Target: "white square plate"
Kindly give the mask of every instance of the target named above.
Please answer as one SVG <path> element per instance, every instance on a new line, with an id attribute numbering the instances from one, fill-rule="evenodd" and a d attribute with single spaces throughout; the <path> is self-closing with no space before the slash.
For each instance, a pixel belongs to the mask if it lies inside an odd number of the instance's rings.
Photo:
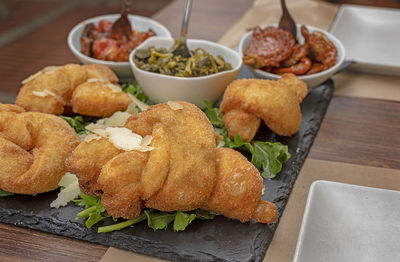
<path id="1" fill-rule="evenodd" d="M 344 46 L 346 51 L 346 60 L 352 60 L 357 63 L 350 68 L 363 72 L 396 75 L 400 75 L 400 10 L 387 8 L 380 8 L 350 5 L 342 5 L 330 30 L 330 32 L 338 38 Z"/>
<path id="2" fill-rule="evenodd" d="M 300 262 L 348 262 L 361 261 L 365 262 L 374 261 L 396 262 L 400 261 L 400 191 L 395 191 L 324 181 L 315 181 L 310 188 L 293 262 Z"/>

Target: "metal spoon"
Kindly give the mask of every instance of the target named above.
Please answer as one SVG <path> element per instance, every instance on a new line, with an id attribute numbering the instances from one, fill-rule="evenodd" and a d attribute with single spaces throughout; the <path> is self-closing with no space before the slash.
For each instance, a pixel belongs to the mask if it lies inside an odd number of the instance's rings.
<path id="1" fill-rule="evenodd" d="M 179 44 L 172 53 L 175 55 L 181 55 L 181 56 L 186 58 L 191 57 L 191 53 L 188 48 L 187 45 L 187 38 L 188 26 L 190 15 L 192 3 L 192 0 L 185 0 L 184 11 L 183 21 L 182 24 L 180 37 Z"/>
<path id="2" fill-rule="evenodd" d="M 286 30 L 291 32 L 294 38 L 295 39 L 296 39 L 297 31 L 296 23 L 295 22 L 291 16 L 286 6 L 285 0 L 281 0 L 282 14 L 282 16 L 281 16 L 278 28 Z"/>

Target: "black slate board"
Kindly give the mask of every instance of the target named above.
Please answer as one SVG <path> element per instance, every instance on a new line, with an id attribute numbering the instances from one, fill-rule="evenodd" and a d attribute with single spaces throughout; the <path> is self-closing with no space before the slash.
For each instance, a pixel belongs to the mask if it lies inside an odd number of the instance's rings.
<path id="1" fill-rule="evenodd" d="M 75 220 L 75 216 L 82 209 L 71 204 L 66 207 L 57 209 L 50 209 L 50 204 L 57 196 L 58 191 L 38 195 L 34 197 L 30 196 L 16 195 L 0 198 L 0 222 L 28 228 L 87 241 L 129 250 L 136 252 L 168 259 L 182 261 L 261 261 L 272 238 L 277 222 L 270 224 L 261 224 L 253 222 L 243 224 L 239 222 L 221 216 L 209 221 L 195 220 L 184 232 L 174 233 L 171 227 L 164 231 L 160 230 L 154 232 L 143 223 L 139 223 L 133 228 L 127 228 L 121 231 L 98 234 L 96 228 L 87 229 L 82 220 Z M 302 123 L 299 131 L 296 135 L 289 137 L 281 137 L 274 134 L 264 125 L 255 136 L 257 140 L 279 142 L 288 145 L 289 151 L 292 155 L 291 159 L 285 163 L 282 171 L 274 180 L 264 179 L 265 191 L 263 199 L 274 202 L 278 206 L 279 218 L 282 213 L 294 183 L 313 142 L 333 94 L 334 86 L 331 79 L 313 90 L 301 104 L 303 116 Z M 253 77 L 249 70 L 243 68 L 238 78 L 249 78 Z M 102 226 L 111 222 L 105 221 Z"/>

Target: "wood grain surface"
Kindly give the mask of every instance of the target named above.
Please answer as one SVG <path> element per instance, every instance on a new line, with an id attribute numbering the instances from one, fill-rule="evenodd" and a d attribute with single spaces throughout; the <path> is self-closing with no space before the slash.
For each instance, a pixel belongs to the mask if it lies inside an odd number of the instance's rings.
<path id="1" fill-rule="evenodd" d="M 400 102 L 363 98 L 340 96 L 334 96 L 331 102 L 326 115 L 315 140 L 308 157 L 317 159 L 334 161 L 387 168 L 400 169 Z"/>

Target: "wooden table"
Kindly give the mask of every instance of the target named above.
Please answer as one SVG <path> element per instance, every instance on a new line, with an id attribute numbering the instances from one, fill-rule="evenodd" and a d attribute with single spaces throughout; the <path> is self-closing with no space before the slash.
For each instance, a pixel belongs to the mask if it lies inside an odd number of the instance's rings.
<path id="1" fill-rule="evenodd" d="M 400 141 L 400 103 L 391 101 L 343 96 L 335 96 L 332 101 L 310 153 L 309 158 L 396 169 L 400 169 L 400 153 L 399 149 Z M 0 224 L 0 261 L 98 261 L 104 254 L 108 247 L 67 238 L 4 224 Z M 249 0 L 204 0 L 202 1 L 194 1 L 189 37 L 217 41 L 244 13 L 253 3 Z M 183 7 L 183 1 L 179 0 L 173 2 L 157 13 L 153 17 L 168 27 L 174 36 L 178 36 L 181 22 L 180 14 Z M 76 62 L 66 47 L 65 38 L 62 43 L 63 47 L 55 47 L 49 52 L 58 51 L 56 63 Z M 36 62 L 28 57 L 28 63 L 24 64 L 22 71 L 32 73 L 36 71 L 31 69 L 39 66 L 40 60 Z M 0 91 L 15 92 L 15 79 L 11 79 Z M 59 39 L 67 33 L 53 30 L 50 38 Z M 392 7 L 396 7 L 396 1 L 392 1 Z M 41 54 L 33 54 L 31 56 L 37 58 Z M 20 81 L 22 77 L 17 74 L 16 78 Z M 93 9 L 86 13 L 94 13 Z M 67 27 L 60 25 L 65 31 Z M 338 132 L 338 130 L 346 130 L 346 132 Z M 51 60 L 46 56 L 45 61 Z M 0 50 L 0 57 L 4 50 Z M 4 48 L 12 48 L 10 45 Z M 74 16 L 80 17 L 79 13 Z M 386 5 L 389 1 L 384 1 Z"/>

